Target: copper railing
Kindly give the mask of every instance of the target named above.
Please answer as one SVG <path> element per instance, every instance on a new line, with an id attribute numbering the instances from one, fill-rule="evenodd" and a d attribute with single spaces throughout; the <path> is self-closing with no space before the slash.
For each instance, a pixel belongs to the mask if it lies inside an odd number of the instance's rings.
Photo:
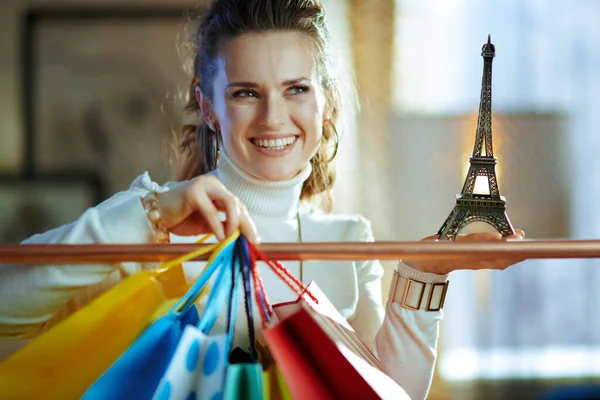
<path id="1" fill-rule="evenodd" d="M 600 258 L 600 240 L 516 240 L 503 242 L 348 242 L 261 243 L 260 248 L 270 259 L 284 260 L 360 260 L 377 259 L 382 260 L 413 259 L 439 259 L 473 257 L 488 259 L 504 258 L 508 259 L 573 258 Z M 64 264 L 115 262 L 138 262 L 165 261 L 190 252 L 204 245 L 194 244 L 36 244 L 20 245 L 0 245 L 0 263 L 10 263 L 37 264 L 41 263 Z M 196 259 L 204 260 L 207 256 Z"/>

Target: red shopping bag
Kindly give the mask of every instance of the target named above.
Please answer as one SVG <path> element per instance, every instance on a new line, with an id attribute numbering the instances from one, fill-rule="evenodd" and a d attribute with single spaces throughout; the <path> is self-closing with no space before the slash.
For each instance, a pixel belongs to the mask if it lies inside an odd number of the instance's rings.
<path id="1" fill-rule="evenodd" d="M 329 399 L 349 398 L 372 399 L 410 399 L 405 391 L 386 373 L 385 369 L 373 354 L 358 338 L 352 329 L 320 290 L 312 281 L 308 286 L 308 291 L 319 300 L 317 304 L 305 293 L 294 302 L 278 304 L 273 306 L 278 322 L 265 330 L 265 337 L 276 363 L 280 369 L 291 393 L 294 398 Z"/>
<path id="2" fill-rule="evenodd" d="M 261 253 L 251 247 L 251 253 L 258 258 L 266 261 L 277 274 L 300 295 L 296 301 L 274 305 L 273 310 L 276 317 L 269 320 L 267 297 L 255 265 L 253 269 L 254 280 L 257 287 L 257 299 L 262 299 L 264 310 L 261 314 L 265 325 L 264 335 L 274 360 L 281 372 L 293 398 L 328 399 L 353 398 L 362 399 L 390 399 L 397 400 L 410 399 L 402 387 L 387 374 L 384 367 L 367 347 L 359 340 L 354 331 L 313 281 L 306 288 L 281 264 L 267 260 Z"/>

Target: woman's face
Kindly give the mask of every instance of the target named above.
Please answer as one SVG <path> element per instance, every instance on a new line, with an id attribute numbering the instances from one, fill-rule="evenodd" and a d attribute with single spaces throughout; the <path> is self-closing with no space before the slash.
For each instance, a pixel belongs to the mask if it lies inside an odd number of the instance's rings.
<path id="1" fill-rule="evenodd" d="M 317 151 L 321 140 L 325 97 L 319 84 L 314 54 L 305 35 L 299 32 L 276 32 L 244 34 L 228 42 L 221 50 L 217 65 L 218 70 L 213 85 L 213 99 L 201 101 L 204 117 L 213 128 L 217 125 L 220 130 L 224 149 L 235 164 L 256 178 L 273 181 L 284 180 L 294 176 L 307 164 Z"/>

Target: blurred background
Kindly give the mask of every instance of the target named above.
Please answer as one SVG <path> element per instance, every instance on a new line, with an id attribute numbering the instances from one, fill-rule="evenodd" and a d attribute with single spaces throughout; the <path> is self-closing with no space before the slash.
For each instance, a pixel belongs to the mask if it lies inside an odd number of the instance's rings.
<path id="1" fill-rule="evenodd" d="M 528 238 L 599 238 L 600 150 L 600 23 L 600 1 L 588 0 L 325 0 L 341 82 L 357 81 L 360 113 L 348 113 L 341 124 L 342 140 L 337 161 L 336 212 L 361 213 L 372 220 L 377 240 L 415 240 L 436 233 L 451 210 L 463 184 L 475 136 L 483 64 L 480 51 L 489 33 L 496 48 L 493 77 L 494 143 L 500 192 L 508 199 L 508 214 L 514 226 L 525 230 Z M 190 77 L 182 67 L 181 43 L 186 38 L 183 11 L 199 4 L 194 0 L 0 0 L 0 243 L 15 243 L 31 235 L 76 219 L 83 211 L 127 187 L 136 176 L 147 170 L 158 183 L 174 178 L 168 151 Z M 446 303 L 438 365 L 430 399 L 583 398 L 585 392 L 597 393 L 600 374 L 600 260 L 531 260 L 503 272 L 453 272 Z M 387 263 L 384 294 L 394 265 Z M 345 102 L 350 106 L 353 92 L 345 91 Z M 469 226 L 470 230 L 490 229 L 484 226 Z"/>

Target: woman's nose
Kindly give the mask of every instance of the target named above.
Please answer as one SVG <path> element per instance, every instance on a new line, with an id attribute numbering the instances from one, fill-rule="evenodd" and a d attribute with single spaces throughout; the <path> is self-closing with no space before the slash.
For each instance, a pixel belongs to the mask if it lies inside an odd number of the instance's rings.
<path id="1" fill-rule="evenodd" d="M 262 102 L 261 107 L 260 125 L 270 130 L 277 130 L 285 123 L 287 111 L 287 108 L 283 99 L 277 98 L 267 98 Z"/>

